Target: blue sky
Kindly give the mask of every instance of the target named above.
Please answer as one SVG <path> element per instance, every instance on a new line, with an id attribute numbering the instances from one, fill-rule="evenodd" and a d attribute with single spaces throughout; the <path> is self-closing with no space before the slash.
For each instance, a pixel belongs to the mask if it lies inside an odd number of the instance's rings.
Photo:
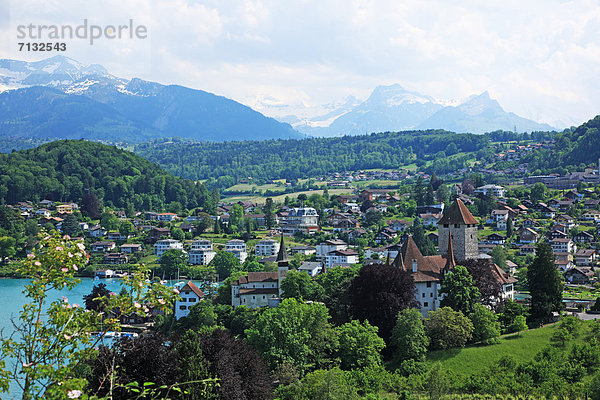
<path id="1" fill-rule="evenodd" d="M 407 88 L 442 99 L 463 98 L 486 90 L 507 110 L 540 121 L 551 123 L 578 124 L 600 113 L 600 4 L 596 1 L 512 1 L 337 1 L 209 1 L 163 0 L 49 1 L 6 0 L 0 4 L 0 33 L 5 40 L 0 41 L 0 57 L 33 60 L 44 58 L 46 54 L 18 52 L 16 27 L 21 24 L 81 24 L 84 18 L 97 25 L 128 23 L 129 18 L 148 27 L 149 37 L 143 40 L 100 40 L 92 46 L 84 40 L 69 40 L 66 55 L 87 64 L 100 63 L 117 76 L 138 77 L 163 83 L 177 83 L 223 95 L 259 108 L 261 103 L 313 106 L 338 101 L 349 95 L 365 99 L 376 85 L 398 83 Z"/>

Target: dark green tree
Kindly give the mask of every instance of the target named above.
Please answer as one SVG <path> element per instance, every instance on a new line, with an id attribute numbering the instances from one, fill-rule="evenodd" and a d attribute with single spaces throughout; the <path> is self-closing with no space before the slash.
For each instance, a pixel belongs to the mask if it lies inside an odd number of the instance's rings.
<path id="1" fill-rule="evenodd" d="M 421 361 L 424 359 L 429 343 L 429 339 L 426 333 L 422 319 L 421 312 L 414 308 L 409 308 L 400 312 L 392 333 L 391 345 L 394 347 L 394 356 L 397 360 L 402 361 L 410 359 Z"/>
<path id="2" fill-rule="evenodd" d="M 298 300 L 314 300 L 318 299 L 320 286 L 314 282 L 310 276 L 305 272 L 291 270 L 287 272 L 286 277 L 281 281 L 282 295 L 283 298 L 294 298 Z"/>
<path id="3" fill-rule="evenodd" d="M 436 255 L 437 253 L 435 246 L 431 241 L 425 234 L 425 230 L 423 225 L 419 217 L 416 217 L 413 222 L 413 224 L 410 229 L 412 235 L 416 245 L 424 256 Z"/>
<path id="4" fill-rule="evenodd" d="M 477 303 L 480 293 L 474 282 L 473 278 L 465 267 L 458 265 L 450 272 L 445 275 L 441 285 L 441 292 L 445 295 L 440 304 L 443 307 L 450 307 L 456 311 L 460 311 L 464 314 L 470 314 L 473 310 L 474 305 Z"/>
<path id="5" fill-rule="evenodd" d="M 562 297 L 563 285 L 558 271 L 554 263 L 554 257 L 550 245 L 542 242 L 537 247 L 536 255 L 532 264 L 528 267 L 527 276 L 531 299 L 531 306 L 530 311 L 532 320 L 540 322 L 548 322 L 552 316 L 552 312 L 557 312 L 562 310 Z"/>
<path id="6" fill-rule="evenodd" d="M 266 199 L 265 204 L 263 208 L 263 210 L 265 217 L 265 223 L 267 228 L 270 229 L 274 226 L 275 226 L 275 221 L 274 214 L 275 210 L 274 208 L 273 199 L 269 197 L 269 198 Z"/>
<path id="7" fill-rule="evenodd" d="M 81 231 L 77 217 L 73 214 L 67 214 L 64 218 L 62 222 L 62 233 L 71 236 L 75 236 L 79 235 Z"/>
<path id="8" fill-rule="evenodd" d="M 218 251 L 213 260 L 209 263 L 215 270 L 219 276 L 219 280 L 223 280 L 230 276 L 233 272 L 241 270 L 241 266 L 239 261 L 235 255 L 229 252 L 222 251 Z"/>
<path id="9" fill-rule="evenodd" d="M 469 316 L 474 328 L 472 342 L 480 342 L 489 343 L 496 339 L 500 334 L 500 323 L 498 322 L 498 318 L 496 314 L 482 304 L 474 304 L 473 311 Z"/>
<path id="10" fill-rule="evenodd" d="M 430 345 L 432 349 L 444 349 L 456 347 L 463 347 L 472 338 L 473 330 L 473 323 L 462 312 L 456 311 L 449 307 L 443 307 L 437 310 L 429 312 L 428 316 L 424 321 L 427 334 L 430 339 Z"/>
<path id="11" fill-rule="evenodd" d="M 119 229 L 119 233 L 126 238 L 134 235 L 135 233 L 135 227 L 130 221 L 126 220 L 120 224 Z"/>
<path id="12" fill-rule="evenodd" d="M 368 321 L 359 322 L 354 320 L 333 329 L 339 342 L 338 351 L 338 356 L 341 362 L 341 368 L 348 370 L 375 367 L 381 365 L 381 351 L 385 346 L 384 340 L 378 336 L 378 328 L 369 324 Z"/>
<path id="13" fill-rule="evenodd" d="M 186 263 L 187 259 L 184 252 L 180 250 L 171 249 L 166 251 L 161 255 L 160 260 L 160 267 L 158 273 L 166 278 L 177 277 L 179 273 L 184 271 L 187 265 Z"/>

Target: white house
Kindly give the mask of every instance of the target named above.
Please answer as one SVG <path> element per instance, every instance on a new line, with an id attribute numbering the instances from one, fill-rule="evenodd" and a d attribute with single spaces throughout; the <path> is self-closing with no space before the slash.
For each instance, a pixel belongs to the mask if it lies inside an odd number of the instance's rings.
<path id="1" fill-rule="evenodd" d="M 572 253 L 576 250 L 576 246 L 573 241 L 569 238 L 556 238 L 551 241 L 551 248 L 554 253 Z"/>
<path id="2" fill-rule="evenodd" d="M 302 271 L 307 272 L 309 276 L 313 277 L 319 274 L 322 270 L 322 263 L 318 262 L 303 262 L 299 268 L 297 270 Z"/>
<path id="3" fill-rule="evenodd" d="M 196 304 L 204 298 L 204 294 L 193 282 L 189 281 L 186 284 L 179 288 L 178 287 L 180 299 L 176 300 L 174 306 L 174 315 L 176 320 L 189 315 L 190 308 Z"/>
<path id="4" fill-rule="evenodd" d="M 162 221 L 169 222 L 174 220 L 179 217 L 174 213 L 157 213 L 156 216 L 158 221 Z"/>
<path id="5" fill-rule="evenodd" d="M 317 212 L 314 208 L 306 207 L 294 208 L 289 211 L 284 223 L 282 223 L 282 230 L 284 234 L 291 235 L 295 234 L 297 231 L 305 234 L 310 234 L 319 230 L 318 221 L 319 216 Z"/>
<path id="6" fill-rule="evenodd" d="M 269 299 L 279 297 L 279 285 L 278 272 L 249 272 L 247 276 L 242 276 L 237 281 L 232 283 L 232 306 L 236 307 L 241 305 L 245 305 L 250 308 L 255 308 L 264 307 L 269 305 Z"/>
<path id="7" fill-rule="evenodd" d="M 246 245 L 243 240 L 236 239 L 232 239 L 227 242 L 225 246 L 225 251 L 234 254 L 241 264 L 246 260 L 247 256 Z"/>
<path id="8" fill-rule="evenodd" d="M 191 246 L 190 252 L 188 254 L 188 263 L 196 265 L 205 265 L 209 264 L 211 260 L 215 257 L 216 253 L 213 249 L 213 246 L 211 241 L 204 239 L 200 239 L 194 241 Z"/>
<path id="9" fill-rule="evenodd" d="M 277 255 L 279 251 L 279 247 L 280 247 L 278 242 L 272 239 L 267 238 L 260 241 L 256 244 L 255 249 L 255 255 L 262 257 L 269 257 Z"/>
<path id="10" fill-rule="evenodd" d="M 176 240 L 172 239 L 163 239 L 157 241 L 154 245 L 154 253 L 159 260 L 163 253 L 169 250 L 183 250 L 183 244 Z"/>
<path id="11" fill-rule="evenodd" d="M 504 197 L 506 192 L 505 188 L 501 186 L 490 184 L 476 188 L 474 191 L 477 194 L 490 195 L 498 197 Z"/>
<path id="12" fill-rule="evenodd" d="M 342 240 L 336 239 L 330 239 L 332 240 L 327 240 L 321 243 L 316 246 L 316 256 L 317 260 L 324 260 L 327 254 L 333 251 L 340 250 L 344 250 L 348 248 L 348 244 Z"/>
<path id="13" fill-rule="evenodd" d="M 325 257 L 325 264 L 326 268 L 331 268 L 334 266 L 348 266 L 359 263 L 358 254 L 356 251 L 349 249 L 345 249 L 343 250 L 337 250 L 329 252 Z"/>

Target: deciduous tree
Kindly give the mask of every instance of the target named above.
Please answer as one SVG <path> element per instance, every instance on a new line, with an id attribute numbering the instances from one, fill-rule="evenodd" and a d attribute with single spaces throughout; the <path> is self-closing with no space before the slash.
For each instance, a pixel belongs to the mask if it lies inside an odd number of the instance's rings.
<path id="1" fill-rule="evenodd" d="M 429 343 L 429 339 L 426 333 L 422 319 L 421 312 L 414 308 L 410 308 L 401 311 L 398 315 L 397 321 L 394 327 L 392 335 L 391 343 L 394 348 L 394 357 L 400 361 L 411 359 L 418 361 L 422 361 L 426 353 Z"/>
<path id="2" fill-rule="evenodd" d="M 473 330 L 473 323 L 462 312 L 456 311 L 449 307 L 443 307 L 437 310 L 429 312 L 428 316 L 424 321 L 427 334 L 430 339 L 430 345 L 432 349 L 444 349 L 456 347 L 462 347 L 472 338 Z"/>
<path id="3" fill-rule="evenodd" d="M 445 295 L 440 303 L 441 307 L 450 307 L 456 311 L 460 311 L 464 314 L 470 314 L 478 300 L 480 295 L 479 291 L 475 285 L 473 279 L 465 267 L 458 265 L 450 272 L 445 275 L 441 285 L 441 292 Z"/>

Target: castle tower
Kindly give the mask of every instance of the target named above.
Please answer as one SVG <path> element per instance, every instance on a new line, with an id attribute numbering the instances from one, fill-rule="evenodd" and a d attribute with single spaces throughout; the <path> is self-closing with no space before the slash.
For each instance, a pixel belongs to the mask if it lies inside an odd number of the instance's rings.
<path id="1" fill-rule="evenodd" d="M 445 266 L 443 270 L 443 274 L 446 274 L 456 266 L 456 262 L 454 256 L 454 252 L 452 240 L 452 235 L 450 231 L 448 234 L 448 248 L 446 254 L 446 262 Z"/>
<path id="2" fill-rule="evenodd" d="M 439 244 L 438 242 L 439 253 L 447 259 L 448 248 L 453 248 L 454 252 L 453 256 L 457 263 L 468 259 L 477 258 L 479 254 L 477 234 L 477 228 L 478 222 L 460 199 L 457 199 L 445 213 L 438 223 L 438 230 Z M 448 245 L 451 240 L 451 247 Z"/>
<path id="3" fill-rule="evenodd" d="M 281 282 L 285 277 L 287 273 L 289 266 L 289 258 L 285 246 L 283 234 L 281 236 L 280 248 L 277 257 L 276 262 L 278 266 L 278 295 L 280 299 L 282 295 Z"/>

